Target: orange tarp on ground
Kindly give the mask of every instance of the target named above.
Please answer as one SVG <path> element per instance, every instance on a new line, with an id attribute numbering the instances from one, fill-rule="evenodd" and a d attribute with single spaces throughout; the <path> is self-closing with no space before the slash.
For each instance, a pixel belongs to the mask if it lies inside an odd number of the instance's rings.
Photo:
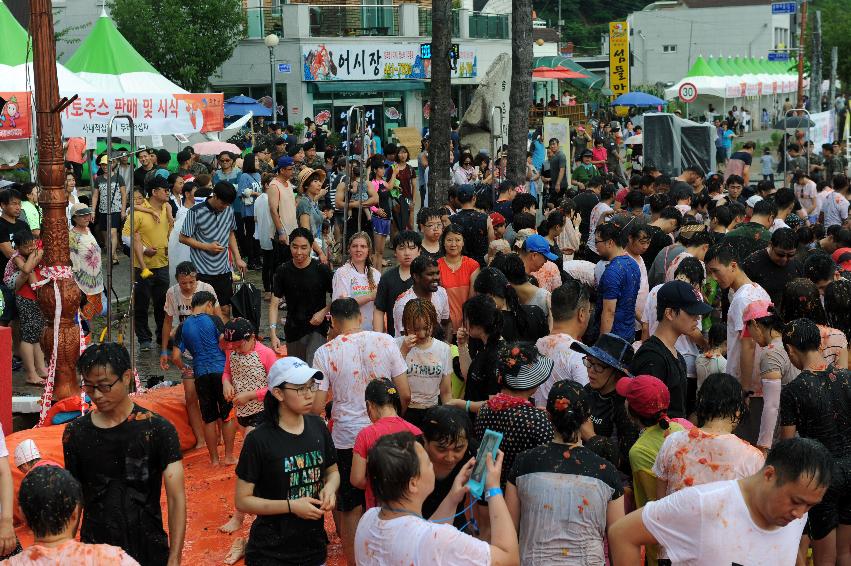
<path id="1" fill-rule="evenodd" d="M 234 482 L 234 466 L 224 467 L 214 467 L 210 464 L 207 449 L 193 450 L 196 440 L 187 419 L 182 384 L 172 388 L 160 389 L 133 398 L 136 403 L 168 419 L 176 428 L 184 455 L 187 516 L 186 541 L 183 554 L 183 563 L 195 566 L 209 566 L 223 564 L 223 560 L 236 536 L 247 536 L 251 521 L 247 519 L 242 532 L 231 535 L 221 533 L 216 528 L 226 522 L 233 510 Z M 16 432 L 6 437 L 9 453 L 13 454 L 16 446 L 25 439 L 32 439 L 37 444 L 42 457 L 64 464 L 62 445 L 62 434 L 66 425 L 58 425 Z M 18 535 L 25 547 L 32 543 L 32 534 L 23 524 L 23 519 L 17 507 L 17 493 L 23 476 L 10 461 L 15 486 L 16 508 L 15 516 Z M 326 517 L 326 529 L 333 540 L 329 548 L 328 566 L 343 566 L 345 562 L 330 513 Z M 167 507 L 164 489 L 161 500 L 165 524 L 167 529 Z M 241 448 L 241 439 L 238 435 L 236 451 Z"/>

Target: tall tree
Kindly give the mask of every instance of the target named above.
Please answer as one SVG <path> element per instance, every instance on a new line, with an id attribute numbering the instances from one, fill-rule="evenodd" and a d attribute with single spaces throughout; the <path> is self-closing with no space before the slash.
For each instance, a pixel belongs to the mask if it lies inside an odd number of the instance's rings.
<path id="1" fill-rule="evenodd" d="M 442 206 L 448 202 L 448 192 L 450 185 L 450 155 L 451 113 L 451 71 L 450 67 L 451 33 L 451 14 L 452 0 L 433 0 L 432 5 L 432 50 L 429 129 L 430 133 L 429 164 L 429 190 L 432 197 L 429 202 L 434 206 Z"/>
<path id="2" fill-rule="evenodd" d="M 231 55 L 241 39 L 245 37 L 246 20 L 241 3 L 231 0 L 206 0 L 189 4 L 181 0 L 112 0 L 109 4 L 110 12 L 119 30 L 138 52 L 162 74 L 185 89 L 194 92 L 204 91 L 209 86 L 209 78 Z"/>
<path id="3" fill-rule="evenodd" d="M 508 168 L 507 177 L 517 184 L 521 184 L 525 181 L 528 138 L 529 113 L 531 86 L 531 74 L 533 54 L 532 37 L 532 0 L 514 0 L 512 10 L 512 70 L 508 118 Z"/>

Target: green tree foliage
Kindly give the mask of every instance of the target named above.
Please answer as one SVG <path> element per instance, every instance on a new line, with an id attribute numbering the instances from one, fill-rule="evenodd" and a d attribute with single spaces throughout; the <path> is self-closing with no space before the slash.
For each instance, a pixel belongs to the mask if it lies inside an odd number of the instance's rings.
<path id="1" fill-rule="evenodd" d="M 564 23 L 562 29 L 564 42 L 572 41 L 576 47 L 577 53 L 598 53 L 600 45 L 600 34 L 608 32 L 608 22 L 624 19 L 631 12 L 643 9 L 651 0 L 561 0 L 561 10 Z M 559 0 L 537 0 L 533 3 L 538 16 L 547 21 L 550 27 L 557 29 Z"/>
<path id="2" fill-rule="evenodd" d="M 110 12 L 119 30 L 140 54 L 144 57 L 162 74 L 188 91 L 197 92 L 205 91 L 209 83 L 208 79 L 231 55 L 241 39 L 245 36 L 245 18 L 241 2 L 233 0 L 200 0 L 196 2 L 186 2 L 182 0 L 113 0 L 109 5 Z"/>
<path id="3" fill-rule="evenodd" d="M 851 13 L 849 4 L 847 0 L 817 0 L 811 4 L 810 9 L 817 9 L 822 11 L 822 20 L 823 76 L 826 80 L 830 75 L 830 54 L 832 47 L 837 46 L 839 55 L 837 69 L 837 76 L 843 86 L 842 90 L 847 92 L 848 87 L 851 82 L 851 59 L 848 55 L 851 51 Z M 812 44 L 808 37 L 807 41 L 808 45 Z M 808 27 L 808 36 L 812 27 Z"/>

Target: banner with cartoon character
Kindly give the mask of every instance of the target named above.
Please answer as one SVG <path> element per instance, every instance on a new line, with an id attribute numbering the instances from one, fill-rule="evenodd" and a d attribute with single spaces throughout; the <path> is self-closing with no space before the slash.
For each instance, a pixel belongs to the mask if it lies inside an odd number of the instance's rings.
<path id="1" fill-rule="evenodd" d="M 106 137 L 109 119 L 115 114 L 128 114 L 133 117 L 136 135 L 162 135 L 222 131 L 224 122 L 223 93 L 193 94 L 132 94 L 128 93 L 110 94 L 80 93 L 77 99 L 62 112 L 63 136 Z M 129 136 L 129 126 L 126 121 L 115 121 L 113 135 Z"/>
<path id="2" fill-rule="evenodd" d="M 431 60 L 421 58 L 419 44 L 409 44 L 379 43 L 365 47 L 343 44 L 302 44 L 303 76 L 306 81 L 431 79 Z M 478 75 L 476 47 L 460 44 L 456 69 L 452 71 L 452 78 L 474 78 Z"/>
<path id="3" fill-rule="evenodd" d="M 31 136 L 31 117 L 30 94 L 27 92 L 0 92 L 0 141 L 10 140 L 27 139 Z"/>

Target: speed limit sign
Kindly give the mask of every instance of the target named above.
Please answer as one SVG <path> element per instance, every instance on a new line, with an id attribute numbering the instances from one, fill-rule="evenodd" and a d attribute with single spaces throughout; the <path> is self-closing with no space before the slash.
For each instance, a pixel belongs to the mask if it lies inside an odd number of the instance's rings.
<path id="1" fill-rule="evenodd" d="M 687 82 L 682 84 L 679 88 L 678 95 L 681 101 L 685 103 L 690 103 L 695 101 L 698 95 L 697 89 L 695 85 Z"/>

